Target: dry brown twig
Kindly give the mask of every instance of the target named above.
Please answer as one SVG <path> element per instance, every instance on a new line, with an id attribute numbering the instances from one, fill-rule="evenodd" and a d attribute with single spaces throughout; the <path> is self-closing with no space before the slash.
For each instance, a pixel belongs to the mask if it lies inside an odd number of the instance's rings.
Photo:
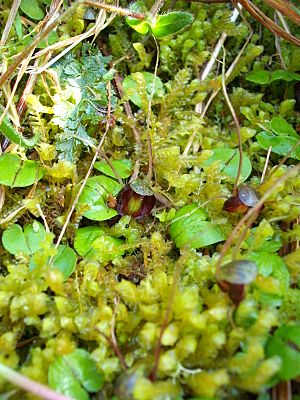
<path id="1" fill-rule="evenodd" d="M 286 173 L 276 180 L 272 186 L 263 194 L 257 203 L 254 207 L 249 209 L 246 214 L 242 217 L 238 223 L 234 228 L 228 237 L 225 243 L 222 247 L 219 258 L 216 264 L 216 275 L 218 276 L 220 273 L 221 264 L 225 256 L 237 234 L 246 222 L 249 227 L 248 222 L 252 223 L 252 219 L 257 213 L 265 202 L 275 191 L 281 185 L 288 179 L 297 174 L 300 170 L 300 162 L 297 165 L 289 169 Z"/>

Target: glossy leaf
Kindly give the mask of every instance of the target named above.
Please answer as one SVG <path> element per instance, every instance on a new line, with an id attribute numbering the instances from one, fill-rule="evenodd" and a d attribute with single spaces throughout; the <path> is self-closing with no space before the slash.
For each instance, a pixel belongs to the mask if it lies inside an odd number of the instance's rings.
<path id="1" fill-rule="evenodd" d="M 48 373 L 48 381 L 50 386 L 58 392 L 70 397 L 75 400 L 88 400 L 89 398 L 88 392 L 93 393 L 99 391 L 103 385 L 103 377 L 97 369 L 95 364 L 89 353 L 82 349 L 76 349 L 73 353 L 66 355 L 57 357 L 54 362 L 50 365 Z"/>
<path id="2" fill-rule="evenodd" d="M 187 12 L 170 12 L 170 13 L 159 15 L 156 20 L 154 24 L 151 24 L 151 28 L 153 35 L 157 38 L 161 38 L 166 36 L 177 32 L 188 25 L 191 24 L 194 18 L 193 15 Z"/>
<path id="3" fill-rule="evenodd" d="M 7 186 L 14 187 L 24 187 L 29 186 L 43 177 L 43 170 L 36 161 L 28 160 L 24 161 L 18 156 L 14 154 L 7 153 L 0 156 L 0 184 Z"/>
<path id="4" fill-rule="evenodd" d="M 276 330 L 274 334 L 269 340 L 267 344 L 266 350 L 267 356 L 279 356 L 281 360 L 281 366 L 280 370 L 277 375 L 280 380 L 287 380 L 292 379 L 300 375 L 300 325 L 295 325 L 293 326 L 283 326 Z"/>
<path id="5" fill-rule="evenodd" d="M 250 81 L 254 83 L 263 84 L 268 84 L 270 80 L 270 72 L 263 70 L 258 70 L 251 73 L 246 76 L 246 80 Z"/>
<path id="6" fill-rule="evenodd" d="M 117 211 L 108 207 L 106 203 L 109 194 L 115 197 L 122 188 L 122 186 L 115 180 L 105 176 L 95 176 L 88 179 L 87 183 L 81 195 L 77 204 L 77 209 L 83 207 L 87 209 L 83 214 L 86 218 L 93 220 L 99 221 L 103 221 L 111 218 L 118 215 Z"/>
<path id="7" fill-rule="evenodd" d="M 300 74 L 293 72 L 285 70 L 277 70 L 270 72 L 271 71 L 262 70 L 258 70 L 248 74 L 245 79 L 252 82 L 263 85 L 268 84 L 274 81 L 279 80 L 283 80 L 288 82 L 293 81 L 299 81 L 300 79 Z"/>
<path id="8" fill-rule="evenodd" d="M 293 81 L 299 81 L 300 79 L 300 74 L 298 73 L 293 72 L 285 70 L 274 70 L 270 75 L 270 83 L 277 80 L 283 80 L 288 82 Z"/>
<path id="9" fill-rule="evenodd" d="M 76 254 L 73 249 L 65 245 L 59 245 L 57 250 L 57 254 L 54 256 L 53 261 L 53 266 L 63 273 L 64 279 L 66 279 L 74 272 L 77 260 L 77 258 Z"/>
<path id="10" fill-rule="evenodd" d="M 126 76 L 123 82 L 123 86 L 124 94 L 129 97 L 132 102 L 139 107 L 143 106 L 142 105 L 142 100 L 140 94 L 140 86 L 137 80 L 139 78 L 143 80 L 145 84 L 148 99 L 150 99 L 150 95 L 152 94 L 153 82 L 155 86 L 154 91 L 153 98 L 160 98 L 165 94 L 163 84 L 160 78 L 149 72 L 142 71 L 144 72 L 139 72 Z"/>
<path id="11" fill-rule="evenodd" d="M 38 0 L 22 0 L 21 2 L 20 9 L 30 18 L 38 21 L 43 19 L 44 17 L 44 12 L 41 8 Z"/>
<path id="12" fill-rule="evenodd" d="M 104 233 L 103 229 L 99 227 L 95 226 L 88 226 L 83 228 L 76 230 L 75 236 L 74 247 L 77 252 L 83 257 L 90 259 L 97 259 L 103 261 L 108 261 L 112 260 L 117 256 L 123 255 L 124 251 L 121 246 L 124 244 L 124 241 L 118 238 L 112 237 Z"/>
<path id="13" fill-rule="evenodd" d="M 217 161 L 220 165 L 220 170 L 230 178 L 229 181 L 234 182 L 238 172 L 239 156 L 238 150 L 226 148 L 218 148 L 214 150 L 213 149 L 211 157 L 204 161 L 203 165 L 208 166 Z M 240 180 L 240 182 L 244 182 L 248 178 L 251 173 L 252 169 L 251 163 L 247 155 L 245 153 L 243 156 L 243 162 Z"/>
<path id="14" fill-rule="evenodd" d="M 273 134 L 269 132 L 264 131 L 255 136 L 259 144 L 263 149 L 268 150 L 271 145 L 272 147 L 272 152 L 281 155 L 286 156 L 294 146 L 294 150 L 291 152 L 290 157 L 300 160 L 300 146 L 295 146 L 298 141 L 299 140 L 294 137 L 283 135 L 278 136 Z"/>
<path id="15" fill-rule="evenodd" d="M 297 133 L 291 125 L 283 118 L 279 116 L 277 117 L 272 118 L 270 125 L 273 132 L 278 135 L 286 135 L 294 137 L 300 139 Z"/>
<path id="16" fill-rule="evenodd" d="M 111 162 L 117 173 L 118 173 L 119 177 L 123 179 L 128 178 L 131 174 L 132 164 L 130 160 L 124 159 L 122 160 L 111 160 Z M 117 177 L 112 169 L 109 164 L 105 161 L 100 161 L 95 163 L 94 168 L 103 173 L 114 178 L 118 178 Z"/>
<path id="17" fill-rule="evenodd" d="M 3 233 L 2 238 L 2 242 L 5 249 L 10 253 L 14 255 L 21 254 L 31 255 L 39 249 L 40 244 L 45 238 L 46 233 L 45 229 L 41 223 L 36 221 L 32 224 L 24 225 L 24 232 L 21 225 L 15 224 L 6 229 Z"/>
<path id="18" fill-rule="evenodd" d="M 214 244 L 224 240 L 226 236 L 224 235 L 219 226 L 210 222 L 206 221 L 207 217 L 206 212 L 195 204 L 191 204 L 183 207 L 176 213 L 170 227 L 170 235 L 176 246 L 180 248 L 188 247 L 193 248 L 199 248 Z"/>

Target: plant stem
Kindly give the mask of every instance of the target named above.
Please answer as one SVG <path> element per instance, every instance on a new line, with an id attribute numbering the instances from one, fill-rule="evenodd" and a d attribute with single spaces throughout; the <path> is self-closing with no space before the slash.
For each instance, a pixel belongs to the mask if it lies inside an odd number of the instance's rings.
<path id="1" fill-rule="evenodd" d="M 129 10 L 119 7 L 92 0 L 84 0 L 84 4 L 95 7 L 103 9 L 110 12 L 115 12 L 120 15 L 127 16 L 138 19 L 142 20 L 146 19 L 144 14 L 132 12 Z"/>
<path id="2" fill-rule="evenodd" d="M 235 237 L 238 232 L 243 225 L 245 223 L 256 214 L 258 210 L 262 207 L 263 203 L 273 194 L 277 187 L 281 185 L 289 178 L 300 171 L 300 162 L 297 165 L 290 169 L 275 182 L 274 182 L 273 186 L 268 189 L 253 208 L 250 208 L 248 211 L 241 219 L 231 232 L 222 248 L 220 253 L 220 257 L 217 262 L 216 267 L 216 273 L 217 277 L 220 274 L 221 264 L 224 257 Z"/>
<path id="3" fill-rule="evenodd" d="M 243 158 L 243 154 L 242 141 L 240 127 L 238 119 L 236 113 L 228 95 L 226 86 L 225 69 L 225 60 L 226 54 L 224 46 L 222 46 L 223 48 L 223 54 L 222 75 L 222 83 L 223 93 L 226 101 L 231 113 L 235 123 L 237 132 L 238 141 L 239 157 L 239 161 L 237 175 L 234 184 L 233 193 L 234 197 L 237 193 L 237 188 L 241 174 L 242 170 Z"/>
<path id="4" fill-rule="evenodd" d="M 157 0 L 154 4 L 150 10 L 149 14 L 153 17 L 155 17 L 160 9 L 163 5 L 164 4 L 164 0 Z"/>

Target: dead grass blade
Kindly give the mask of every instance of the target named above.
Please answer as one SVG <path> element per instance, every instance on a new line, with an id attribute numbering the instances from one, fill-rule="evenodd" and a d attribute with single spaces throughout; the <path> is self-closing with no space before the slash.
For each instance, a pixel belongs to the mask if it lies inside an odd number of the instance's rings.
<path id="1" fill-rule="evenodd" d="M 259 22 L 268 29 L 274 34 L 279 36 L 291 43 L 295 45 L 300 47 L 300 40 L 282 28 L 278 25 L 271 19 L 264 14 L 255 4 L 248 0 L 243 0 L 235 1 L 237 0 L 232 0 L 232 2 L 236 7 L 240 4 Z"/>
<path id="2" fill-rule="evenodd" d="M 295 11 L 293 6 L 291 5 L 289 1 L 285 0 L 263 0 L 264 2 L 281 13 L 291 21 L 298 25 L 300 25 L 300 14 L 299 14 Z"/>

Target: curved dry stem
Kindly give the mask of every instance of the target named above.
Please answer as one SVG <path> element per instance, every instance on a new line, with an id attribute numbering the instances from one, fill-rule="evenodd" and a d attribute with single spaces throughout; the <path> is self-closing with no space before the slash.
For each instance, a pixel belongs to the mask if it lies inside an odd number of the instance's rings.
<path id="1" fill-rule="evenodd" d="M 4 29 L 2 35 L 0 42 L 0 47 L 4 46 L 9 35 L 10 31 L 15 19 L 17 13 L 20 6 L 22 0 L 14 0 L 11 6 L 10 7 L 10 12 Z"/>
<path id="2" fill-rule="evenodd" d="M 150 134 L 150 126 L 151 112 L 152 100 L 154 95 L 157 73 L 159 61 L 159 47 L 155 37 L 152 35 L 153 38 L 156 46 L 157 51 L 155 67 L 154 72 L 154 76 L 152 88 L 148 105 L 147 120 L 146 130 L 147 134 L 148 157 L 148 172 L 147 177 L 149 181 L 151 181 L 153 173 L 153 151 L 151 139 Z"/>
<path id="3" fill-rule="evenodd" d="M 40 397 L 46 400 L 71 400 L 70 398 L 65 396 L 61 394 L 56 393 L 46 386 L 40 383 L 34 381 L 24 376 L 10 368 L 0 363 L 0 376 L 5 379 L 9 381 L 14 385 L 22 389 Z"/>
<path id="4" fill-rule="evenodd" d="M 57 25 L 67 17 L 71 15 L 73 11 L 77 6 L 83 2 L 83 0 L 76 0 L 70 7 L 55 20 L 51 22 L 52 19 L 56 12 L 56 8 L 50 8 L 50 11 L 46 17 L 43 22 L 43 26 L 40 32 L 32 42 L 17 56 L 15 60 L 8 68 L 3 74 L 0 78 L 0 89 L 7 80 L 11 78 L 11 77 L 15 71 L 19 66 L 45 37 L 46 37 L 55 29 Z"/>
<path id="5" fill-rule="evenodd" d="M 280 185 L 295 174 L 300 171 L 300 163 L 289 170 L 276 181 L 273 186 L 268 189 L 253 208 L 250 208 L 248 211 L 241 219 L 232 231 L 228 237 L 220 252 L 220 256 L 216 264 L 216 275 L 218 276 L 220 273 L 221 264 L 223 259 L 230 247 L 237 234 L 244 224 L 258 212 L 264 203 L 275 191 Z"/>
<path id="6" fill-rule="evenodd" d="M 222 87 L 224 96 L 231 113 L 234 120 L 235 125 L 236 125 L 238 141 L 239 157 L 239 161 L 237 175 L 234 184 L 233 195 L 235 196 L 237 193 L 237 188 L 241 174 L 242 171 L 243 157 L 242 141 L 240 127 L 238 119 L 235 111 L 229 98 L 227 91 L 225 79 L 225 64 L 226 52 L 224 46 L 222 46 L 223 48 L 223 54 L 222 75 Z"/>

